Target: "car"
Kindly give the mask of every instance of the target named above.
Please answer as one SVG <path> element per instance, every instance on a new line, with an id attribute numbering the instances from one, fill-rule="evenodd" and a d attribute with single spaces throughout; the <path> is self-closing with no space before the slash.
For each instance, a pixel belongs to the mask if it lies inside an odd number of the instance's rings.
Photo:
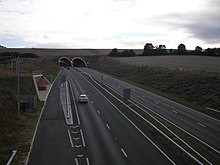
<path id="1" fill-rule="evenodd" d="M 80 94 L 78 98 L 79 103 L 87 103 L 88 102 L 88 98 L 86 94 Z"/>

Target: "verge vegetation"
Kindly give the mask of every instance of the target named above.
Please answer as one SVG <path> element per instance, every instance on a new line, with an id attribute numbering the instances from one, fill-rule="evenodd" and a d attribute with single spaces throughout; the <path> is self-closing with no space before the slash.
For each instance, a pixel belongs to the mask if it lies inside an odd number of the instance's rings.
<path id="1" fill-rule="evenodd" d="M 29 150 L 33 134 L 43 103 L 39 101 L 35 110 L 28 110 L 25 112 L 21 111 L 20 117 L 18 116 L 17 109 L 17 78 L 15 70 L 10 70 L 4 69 L 0 71 L 0 164 L 6 164 L 11 155 L 12 150 L 17 150 L 17 153 L 13 163 L 18 164 L 24 164 L 27 154 Z M 32 71 L 41 70 L 43 73 L 53 75 L 54 78 L 57 74 L 59 69 L 55 63 L 52 59 L 49 60 L 45 58 L 31 58 L 25 59 L 21 58 L 20 69 L 20 98 L 22 99 L 23 96 L 36 95 L 33 81 L 32 76 Z"/>
<path id="2" fill-rule="evenodd" d="M 105 57 L 99 57 L 87 57 L 90 67 L 100 71 L 104 71 L 105 73 L 113 75 L 116 77 L 148 90 L 176 101 L 200 111 L 206 114 L 214 117 L 220 119 L 220 114 L 206 109 L 208 107 L 220 110 L 220 77 L 215 74 L 203 74 L 196 72 L 192 72 L 177 70 L 171 70 L 166 68 L 160 67 L 152 67 L 146 66 L 140 67 L 122 63 L 122 62 L 114 60 L 113 58 Z"/>

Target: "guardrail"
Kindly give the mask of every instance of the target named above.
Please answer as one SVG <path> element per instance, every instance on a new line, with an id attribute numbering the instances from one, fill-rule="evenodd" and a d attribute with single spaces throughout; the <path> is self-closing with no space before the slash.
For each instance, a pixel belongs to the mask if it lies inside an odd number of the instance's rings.
<path id="1" fill-rule="evenodd" d="M 7 161 L 7 165 L 11 165 L 12 162 L 17 152 L 17 150 L 13 150 L 12 153 L 12 154 L 8 162 Z"/>

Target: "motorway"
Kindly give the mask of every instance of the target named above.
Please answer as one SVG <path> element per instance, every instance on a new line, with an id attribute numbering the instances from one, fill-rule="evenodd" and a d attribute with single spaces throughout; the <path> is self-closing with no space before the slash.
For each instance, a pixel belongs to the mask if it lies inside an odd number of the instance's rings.
<path id="1" fill-rule="evenodd" d="M 64 164 L 66 165 L 71 164 L 82 165 L 80 164 L 95 165 L 111 165 L 115 164 L 126 165 L 132 164 L 136 165 L 149 164 L 184 164 L 184 161 L 164 147 L 158 146 L 137 128 L 118 108 L 109 101 L 87 80 L 82 76 L 80 72 L 74 69 L 66 70 L 63 69 L 54 83 L 44 108 L 38 127 L 30 155 L 28 164 L 32 165 L 47 164 Z M 72 118 L 68 123 L 66 119 L 68 118 L 62 107 L 62 97 L 66 97 L 69 97 L 71 109 L 70 111 Z M 67 91 L 70 95 L 62 95 L 61 89 L 65 86 L 61 81 L 61 76 L 66 74 L 69 87 Z M 85 93 L 88 95 L 89 99 L 88 103 L 84 104 L 79 103 L 77 99 L 80 93 Z"/>
<path id="2" fill-rule="evenodd" d="M 110 76 L 96 71 L 88 68 L 80 68 L 81 72 L 85 72 L 91 76 L 96 80 L 110 87 L 118 92 L 122 94 L 124 88 L 131 88 L 131 99 L 139 103 L 144 106 L 147 110 L 152 112 L 160 116 L 171 123 L 178 127 L 183 131 L 186 132 L 198 140 L 207 145 L 213 149 L 220 154 L 220 121 L 203 114 L 192 109 L 165 98 L 149 92 L 127 83 L 114 78 Z"/>

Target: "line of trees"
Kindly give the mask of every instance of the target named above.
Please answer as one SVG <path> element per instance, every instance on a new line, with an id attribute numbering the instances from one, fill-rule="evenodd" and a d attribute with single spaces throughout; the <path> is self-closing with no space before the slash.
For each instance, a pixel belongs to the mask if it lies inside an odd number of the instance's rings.
<path id="1" fill-rule="evenodd" d="M 187 50 L 185 45 L 182 43 L 178 45 L 177 49 L 166 49 L 166 47 L 165 45 L 161 45 L 155 46 L 151 43 L 146 43 L 144 47 L 143 52 L 142 54 L 137 54 L 132 50 L 125 50 L 121 52 L 119 52 L 117 48 L 112 49 L 112 50 L 109 54 L 109 56 L 116 57 L 127 57 L 138 56 L 142 56 L 161 55 L 197 55 L 214 56 L 220 56 L 220 48 L 209 48 L 205 50 L 201 49 L 203 48 L 199 46 L 196 46 L 195 50 Z"/>

